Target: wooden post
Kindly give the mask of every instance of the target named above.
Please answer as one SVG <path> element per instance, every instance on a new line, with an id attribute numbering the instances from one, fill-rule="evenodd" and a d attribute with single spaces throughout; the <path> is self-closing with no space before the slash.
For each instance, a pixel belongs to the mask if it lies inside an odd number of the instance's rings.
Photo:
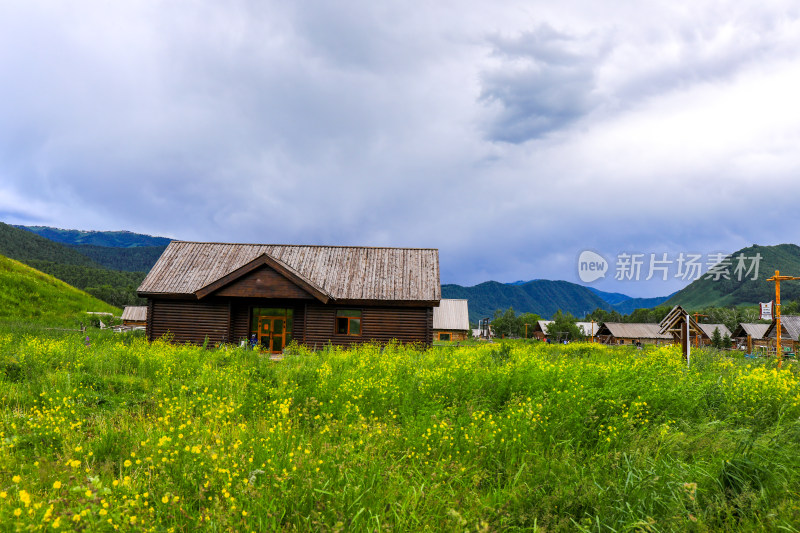
<path id="1" fill-rule="evenodd" d="M 752 355 L 752 336 L 748 334 L 747 337 L 747 353 L 750 355 Z"/>
<path id="2" fill-rule="evenodd" d="M 776 320 L 776 353 L 778 364 L 778 368 L 781 368 L 782 364 L 781 335 L 780 300 L 780 282 L 779 271 L 775 270 L 775 284 L 776 298 L 775 302 Z"/>
<path id="3" fill-rule="evenodd" d="M 690 316 L 688 312 L 685 315 L 685 319 L 684 324 L 681 325 L 682 334 L 681 337 L 681 342 L 682 352 L 688 367 L 690 363 L 690 351 L 691 347 L 690 334 L 691 329 L 690 326 Z"/>

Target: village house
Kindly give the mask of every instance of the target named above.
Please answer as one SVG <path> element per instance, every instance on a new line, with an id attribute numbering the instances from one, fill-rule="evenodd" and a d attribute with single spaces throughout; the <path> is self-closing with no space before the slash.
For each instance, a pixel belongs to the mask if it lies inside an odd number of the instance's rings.
<path id="1" fill-rule="evenodd" d="M 465 299 L 442 299 L 439 306 L 434 308 L 433 313 L 433 330 L 434 340 L 445 341 L 460 341 L 468 339 L 471 335 L 468 312 L 468 301 Z"/>
<path id="2" fill-rule="evenodd" d="M 765 335 L 770 324 L 756 323 L 740 323 L 735 329 L 731 336 L 739 349 L 746 349 L 747 353 L 752 353 L 754 347 L 763 347 L 767 346 L 768 342 Z"/>
<path id="3" fill-rule="evenodd" d="M 371 341 L 386 342 L 393 340 L 431 344 L 433 340 L 433 311 L 441 301 L 438 254 L 437 249 L 237 244 L 172 241 L 138 288 L 139 296 L 147 299 L 147 338 L 153 340 L 168 334 L 174 342 L 206 343 L 251 343 L 278 354 L 293 340 L 312 348 L 330 344 L 344 346 Z"/>
<path id="4" fill-rule="evenodd" d="M 673 344 L 673 336 L 669 334 L 661 333 L 659 324 L 651 323 L 625 323 L 605 322 L 600 328 L 597 336 L 597 340 L 602 343 L 616 345 L 629 344 Z"/>
<path id="5" fill-rule="evenodd" d="M 800 339 L 800 316 L 790 315 L 785 315 L 781 317 L 781 347 L 784 352 L 794 352 L 798 344 L 798 339 Z M 777 321 L 774 317 L 772 321 L 768 326 L 763 338 L 768 342 L 768 349 L 773 355 L 775 352 L 777 337 Z"/>
<path id="6" fill-rule="evenodd" d="M 147 319 L 147 306 L 125 306 L 121 318 L 122 326 L 126 328 L 142 328 L 146 327 Z"/>

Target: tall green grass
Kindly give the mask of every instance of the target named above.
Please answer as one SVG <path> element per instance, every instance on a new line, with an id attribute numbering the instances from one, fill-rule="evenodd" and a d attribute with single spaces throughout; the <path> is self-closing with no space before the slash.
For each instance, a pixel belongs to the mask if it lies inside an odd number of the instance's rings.
<path id="1" fill-rule="evenodd" d="M 284 360 L 276 363 L 256 352 L 235 348 L 211 350 L 96 332 L 87 340 L 78 334 L 0 332 L 2 424 L 0 466 L 0 529 L 172 530 L 177 531 L 355 530 L 446 531 L 737 531 L 749 529 L 796 531 L 800 522 L 800 391 L 795 367 L 776 371 L 769 362 L 731 358 L 716 352 L 694 352 L 692 369 L 686 368 L 678 351 L 668 348 L 638 350 L 586 344 L 548 346 L 511 342 L 464 348 L 423 348 L 369 345 L 351 350 L 331 348 L 314 354 L 296 346 Z"/>

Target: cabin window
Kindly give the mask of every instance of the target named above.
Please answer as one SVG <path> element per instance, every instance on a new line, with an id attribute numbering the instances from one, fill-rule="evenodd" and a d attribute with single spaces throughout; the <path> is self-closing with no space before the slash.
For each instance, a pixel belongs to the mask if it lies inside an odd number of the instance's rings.
<path id="1" fill-rule="evenodd" d="M 438 338 L 438 340 L 443 341 L 450 341 L 451 339 L 451 334 L 449 333 L 444 333 L 440 332 Z"/>
<path id="2" fill-rule="evenodd" d="M 342 335 L 361 335 L 361 310 L 337 310 L 336 315 L 336 333 Z"/>

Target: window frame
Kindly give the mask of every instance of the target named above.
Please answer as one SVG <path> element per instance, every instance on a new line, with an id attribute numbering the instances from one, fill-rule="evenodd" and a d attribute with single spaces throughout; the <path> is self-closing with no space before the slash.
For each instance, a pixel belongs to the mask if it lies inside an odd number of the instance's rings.
<path id="1" fill-rule="evenodd" d="M 440 341 L 451 341 L 452 339 L 452 333 L 450 332 L 438 332 L 438 336 L 437 340 Z M 443 334 L 447 336 L 446 340 L 442 338 Z"/>
<path id="2" fill-rule="evenodd" d="M 358 337 L 363 336 L 363 309 L 347 308 L 343 308 L 341 309 L 336 309 L 334 316 L 334 334 L 339 336 Z M 339 331 L 339 319 L 343 319 L 347 321 L 347 326 L 345 334 Z M 359 333 L 352 333 L 352 321 L 357 320 L 359 324 Z M 357 312 L 359 316 L 339 316 L 339 312 Z"/>

